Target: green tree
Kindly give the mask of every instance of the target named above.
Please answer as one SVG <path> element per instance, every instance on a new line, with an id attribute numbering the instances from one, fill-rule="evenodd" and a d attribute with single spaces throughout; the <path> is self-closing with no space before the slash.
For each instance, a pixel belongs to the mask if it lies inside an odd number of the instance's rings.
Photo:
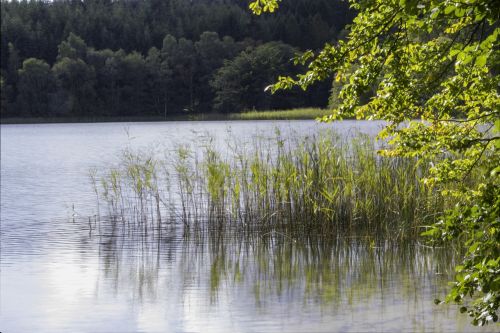
<path id="1" fill-rule="evenodd" d="M 107 66 L 109 59 L 112 59 L 116 53 L 109 49 L 99 50 L 95 50 L 90 47 L 87 51 L 87 64 L 95 69 L 95 84 L 96 100 L 94 104 L 94 109 L 98 110 L 99 115 L 106 116 L 112 115 L 118 106 L 114 106 L 112 100 L 114 96 L 112 89 L 115 85 L 116 82 L 113 81 L 113 77 L 110 77 L 109 69 Z"/>
<path id="2" fill-rule="evenodd" d="M 120 83 L 121 67 L 125 53 L 123 50 L 119 50 L 108 57 L 106 57 L 104 67 L 101 73 L 102 77 L 102 81 L 99 90 L 103 91 L 105 98 L 105 102 L 104 104 L 109 114 L 113 116 L 119 115 L 121 111 L 121 106 L 122 102 L 121 97 Z"/>
<path id="3" fill-rule="evenodd" d="M 199 65 L 197 68 L 196 83 L 197 87 L 196 92 L 197 97 L 200 101 L 200 108 L 203 110 L 209 110 L 214 97 L 213 91 L 210 84 L 214 74 L 223 64 L 224 60 L 233 58 L 237 49 L 236 46 L 230 37 L 220 41 L 219 35 L 215 32 L 205 32 L 201 33 L 199 41 L 195 42 L 195 46 Z"/>
<path id="4" fill-rule="evenodd" d="M 61 42 L 58 48 L 58 52 L 57 60 L 52 69 L 57 81 L 58 89 L 57 95 L 65 97 L 68 99 L 62 103 L 68 108 L 62 112 L 74 116 L 93 116 L 98 111 L 96 107 L 96 93 L 95 89 L 96 77 L 95 68 L 87 64 L 87 54 L 89 50 L 84 40 L 75 34 L 71 32 L 67 39 Z M 60 100 L 64 98 L 57 98 Z"/>
<path id="5" fill-rule="evenodd" d="M 263 109 L 286 108 L 298 101 L 297 93 L 282 94 L 275 96 L 271 96 L 265 93 L 264 88 L 275 80 L 280 73 L 291 73 L 290 59 L 294 56 L 297 50 L 287 44 L 276 42 L 271 42 L 259 46 L 255 48 L 248 48 L 242 52 L 232 60 L 226 62 L 215 74 L 211 84 L 215 91 L 214 108 L 219 111 L 224 112 L 239 112 L 250 109 Z"/>
<path id="6" fill-rule="evenodd" d="M 174 92 L 173 85 L 174 82 L 173 77 L 173 55 L 177 47 L 177 42 L 175 38 L 171 35 L 167 34 L 163 39 L 162 48 L 160 54 L 161 61 L 159 71 L 161 93 L 162 112 L 166 118 L 169 113 L 171 113 L 171 109 L 175 109 L 174 100 L 175 90 Z"/>
<path id="7" fill-rule="evenodd" d="M 149 98 L 144 102 L 147 104 L 147 108 L 155 115 L 164 115 L 164 104 L 163 102 L 164 90 L 168 84 L 168 80 L 164 80 L 164 74 L 162 71 L 162 65 L 161 52 L 156 47 L 152 47 L 148 52 L 148 54 L 145 60 L 147 70 L 146 89 L 149 93 Z"/>
<path id="8" fill-rule="evenodd" d="M 338 106 L 325 121 L 347 117 L 362 119 L 382 119 L 388 122 L 378 137 L 391 140 L 392 148 L 381 153 L 391 156 L 418 156 L 435 159 L 431 177 L 424 180 L 427 185 L 439 187 L 443 182 L 455 182 L 457 190 L 446 194 L 458 196 L 460 203 L 454 210 L 448 212 L 425 234 L 448 240 L 458 240 L 466 243 L 466 254 L 462 264 L 457 267 L 456 281 L 445 301 L 463 304 L 461 311 L 466 312 L 473 318 L 472 324 L 481 325 L 498 320 L 498 307 L 500 303 L 500 125 L 499 76 L 500 55 L 498 49 L 500 2 L 491 0 L 444 1 L 428 0 L 352 1 L 351 6 L 358 12 L 346 38 L 335 45 L 326 44 L 318 54 L 307 52 L 297 61 L 308 66 L 307 72 L 294 77 L 281 77 L 272 87 L 273 91 L 299 86 L 305 89 L 315 82 L 332 78 L 341 83 Z M 254 13 L 273 12 L 278 8 L 279 0 L 256 0 L 249 4 Z M 468 185 L 467 179 L 473 172 L 482 175 L 482 181 L 474 186 Z M 377 88 L 374 96 L 367 101 L 360 98 L 373 87 Z M 467 296 L 473 296 L 473 303 L 467 303 Z"/>
<path id="9" fill-rule="evenodd" d="M 10 95 L 10 87 L 6 82 L 3 75 L 0 75 L 0 118 L 6 117 L 4 116 L 8 114 L 8 100 L 7 96 Z"/>
<path id="10" fill-rule="evenodd" d="M 58 47 L 59 54 L 58 55 L 58 59 L 61 59 L 65 57 L 71 59 L 79 59 L 86 60 L 87 52 L 87 46 L 84 40 L 78 36 L 71 32 L 68 37 L 65 41 L 62 41 Z"/>
<path id="11" fill-rule="evenodd" d="M 64 57 L 55 64 L 52 69 L 58 84 L 58 89 L 66 95 L 68 99 L 67 103 L 69 109 L 65 111 L 74 116 L 93 116 L 96 111 L 94 107 L 95 97 L 95 72 L 93 68 L 89 66 L 81 59 L 72 59 Z"/>
<path id="12" fill-rule="evenodd" d="M 120 68 L 119 76 L 121 84 L 120 90 L 121 94 L 122 107 L 121 114 L 129 116 L 144 114 L 143 108 L 146 104 L 146 87 L 147 69 L 145 61 L 141 54 L 133 52 L 126 55 L 122 60 Z"/>
<path id="13" fill-rule="evenodd" d="M 197 60 L 195 47 L 192 41 L 181 37 L 178 41 L 172 35 L 166 35 L 163 41 L 163 46 L 161 52 L 163 60 L 162 68 L 164 73 L 170 73 L 172 80 L 176 83 L 175 92 L 168 90 L 168 100 L 172 100 L 172 103 L 168 103 L 168 109 L 174 109 L 174 112 L 183 111 L 195 111 L 199 103 L 195 91 L 195 79 L 197 68 Z"/>
<path id="14" fill-rule="evenodd" d="M 8 43 L 8 53 L 7 64 L 6 73 L 11 83 L 16 84 L 18 79 L 17 72 L 20 67 L 22 62 L 21 61 L 18 50 L 15 47 L 12 43 Z"/>
<path id="15" fill-rule="evenodd" d="M 19 115 L 15 107 L 15 104 L 17 92 L 18 74 L 18 70 L 21 65 L 21 60 L 18 51 L 12 43 L 8 43 L 7 48 L 3 47 L 2 50 L 7 50 L 7 55 L 5 63 L 6 63 L 5 70 L 1 69 L 2 79 L 2 96 L 1 94 L 2 102 L 2 117 L 10 115 L 19 116 Z"/>
<path id="16" fill-rule="evenodd" d="M 49 97 L 55 88 L 55 82 L 49 65 L 43 60 L 33 58 L 29 58 L 23 62 L 22 68 L 18 70 L 19 75 L 18 90 L 18 100 L 17 104 L 21 111 L 21 115 L 37 117 L 49 116 Z"/>

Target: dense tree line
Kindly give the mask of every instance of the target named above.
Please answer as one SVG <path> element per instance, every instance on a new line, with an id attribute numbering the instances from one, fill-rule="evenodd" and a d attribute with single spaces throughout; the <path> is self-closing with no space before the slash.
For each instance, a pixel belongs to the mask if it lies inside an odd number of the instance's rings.
<path id="1" fill-rule="evenodd" d="M 109 116 L 168 115 L 183 112 L 235 112 L 247 109 L 267 109 L 326 105 L 329 85 L 321 83 L 307 93 L 300 90 L 273 95 L 264 94 L 263 89 L 275 80 L 278 75 L 291 74 L 296 70 L 290 63 L 290 59 L 305 49 L 318 49 L 326 41 L 335 41 L 352 17 L 347 4 L 339 0 L 292 0 L 283 5 L 279 15 L 257 17 L 248 12 L 248 0 L 130 0 L 115 1 L 109 0 L 1 1 L 1 117 L 16 117 L 77 116 L 82 117 Z"/>

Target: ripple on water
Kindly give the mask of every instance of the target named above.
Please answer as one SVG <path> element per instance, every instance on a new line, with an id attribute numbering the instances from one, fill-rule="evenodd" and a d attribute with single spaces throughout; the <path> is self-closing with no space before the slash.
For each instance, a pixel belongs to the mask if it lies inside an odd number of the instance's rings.
<path id="1" fill-rule="evenodd" d="M 469 326 L 467 317 L 459 315 L 456 307 L 435 307 L 431 301 L 436 297 L 442 297 L 454 263 L 453 253 L 427 251 L 414 245 L 408 248 L 389 247 L 374 249 L 360 241 L 308 239 L 302 234 L 295 243 L 276 234 L 252 233 L 242 234 L 236 230 L 194 232 L 188 233 L 178 224 L 164 225 L 160 234 L 153 228 L 134 228 L 102 218 L 100 226 L 93 217 L 96 213 L 95 200 L 87 174 L 91 167 L 103 168 L 115 162 L 120 151 L 128 146 L 133 148 L 150 147 L 167 151 L 179 143 L 188 143 L 210 132 L 221 141 L 231 132 L 243 141 L 258 132 L 269 136 L 277 124 L 302 133 L 315 133 L 317 126 L 312 122 L 232 122 L 178 123 L 145 124 L 76 124 L 1 126 L 1 262 L 1 324 L 5 332 L 53 332 L 128 331 L 139 332 L 192 331 L 215 332 L 260 331 L 342 331 L 464 331 L 497 332 L 498 325 L 477 329 Z M 379 124 L 346 122 L 335 125 L 343 136 L 357 126 L 371 133 L 377 132 Z M 446 275 L 435 275 L 436 267 Z M 73 207 L 78 214 L 73 221 Z"/>

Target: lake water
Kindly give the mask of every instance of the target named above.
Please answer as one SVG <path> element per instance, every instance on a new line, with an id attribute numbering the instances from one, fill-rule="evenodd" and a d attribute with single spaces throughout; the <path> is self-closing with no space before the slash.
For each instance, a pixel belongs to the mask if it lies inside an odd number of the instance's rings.
<path id="1" fill-rule="evenodd" d="M 313 136 L 319 129 L 332 127 L 343 136 L 359 131 L 373 136 L 382 123 L 348 121 L 327 125 L 310 121 L 264 122 L 197 122 L 8 125 L 1 125 L 1 212 L 0 332 L 207 332 L 332 331 L 347 332 L 438 331 L 443 332 L 496 331 L 498 327 L 475 328 L 470 326 L 467 317 L 459 314 L 456 306 L 435 306 L 432 299 L 444 296 L 455 259 L 450 251 L 431 250 L 414 244 L 404 248 L 387 246 L 374 247 L 357 240 L 290 239 L 283 235 L 245 235 L 208 229 L 197 235 L 187 235 L 175 224 L 164 229 L 161 234 L 139 235 L 104 226 L 98 230 L 91 228 L 97 212 L 96 202 L 89 178 L 90 168 L 104 169 L 117 162 L 126 147 L 170 154 L 179 144 L 194 145 L 209 138 L 220 144 L 236 139 L 241 144 L 252 140 L 255 135 L 272 136 L 278 126 L 285 137 L 292 132 Z"/>

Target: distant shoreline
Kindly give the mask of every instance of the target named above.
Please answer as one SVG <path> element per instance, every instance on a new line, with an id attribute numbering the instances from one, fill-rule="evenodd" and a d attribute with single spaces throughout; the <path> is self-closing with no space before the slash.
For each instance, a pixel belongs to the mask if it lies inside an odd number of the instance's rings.
<path id="1" fill-rule="evenodd" d="M 158 116 L 153 116 L 113 117 L 105 117 L 101 116 L 91 117 L 29 117 L 25 118 L 19 117 L 10 117 L 0 119 L 0 124 L 4 125 L 13 124 L 39 124 L 62 123 L 88 123 L 111 122 L 151 122 L 174 121 L 211 121 L 266 120 L 313 120 L 329 113 L 329 110 L 323 109 L 309 108 L 307 109 L 277 110 L 269 111 L 251 111 L 239 113 L 228 113 L 230 114 L 214 113 L 184 114 L 171 115 L 166 117 Z"/>
<path id="2" fill-rule="evenodd" d="M 14 124 L 39 124 L 62 123 L 90 123 L 113 122 L 150 122 L 173 121 L 183 121 L 196 120 L 191 117 L 183 115 L 178 116 L 160 117 L 153 116 L 137 117 L 52 117 L 46 118 L 38 117 L 16 118 L 12 117 L 0 119 L 1 125 Z"/>

